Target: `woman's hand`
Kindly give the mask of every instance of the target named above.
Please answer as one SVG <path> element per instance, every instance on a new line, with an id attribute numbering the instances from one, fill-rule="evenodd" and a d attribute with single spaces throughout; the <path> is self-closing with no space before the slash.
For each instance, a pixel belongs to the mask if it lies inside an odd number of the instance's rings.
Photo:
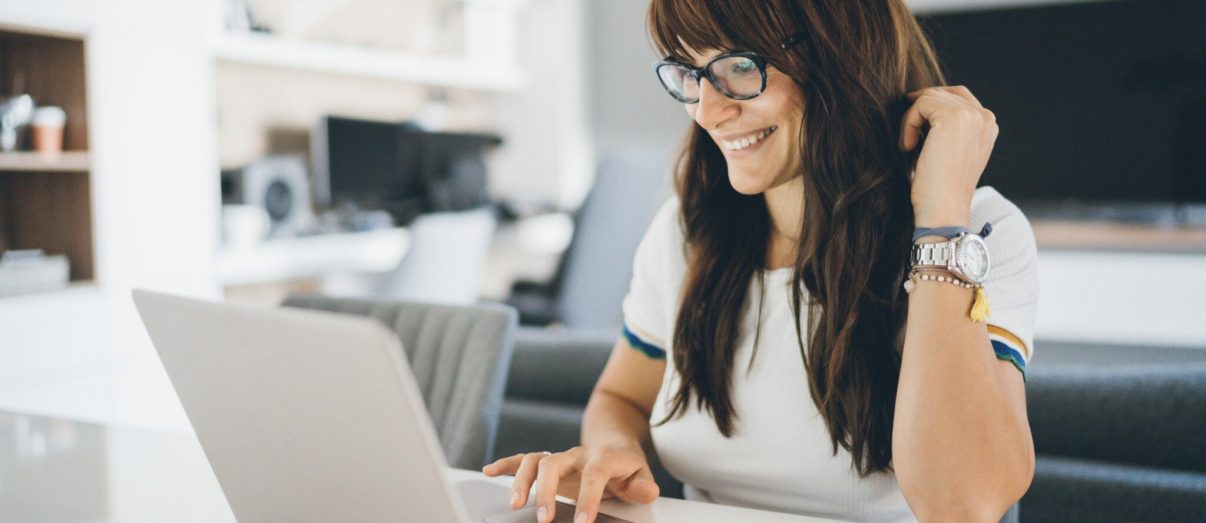
<path id="1" fill-rule="evenodd" d="M 929 128 L 915 170 L 911 193 L 916 227 L 969 226 L 971 202 L 977 183 L 985 168 L 999 131 L 994 114 L 983 107 L 965 86 L 926 88 L 906 94 L 914 103 L 904 114 L 899 145 L 902 151 L 911 151 L 917 146 L 923 124 L 928 122 Z"/>
<path id="2" fill-rule="evenodd" d="M 595 520 L 601 500 L 613 497 L 632 503 L 650 503 L 656 500 L 660 490 L 654 481 L 643 451 L 627 447 L 603 447 L 591 448 L 575 447 L 564 452 L 547 454 L 541 452 L 521 454 L 501 459 L 483 468 L 486 476 L 514 475 L 511 508 L 516 509 L 526 505 L 529 491 L 534 484 L 540 523 L 551 522 L 556 512 L 555 495 L 578 499 L 575 522 Z"/>

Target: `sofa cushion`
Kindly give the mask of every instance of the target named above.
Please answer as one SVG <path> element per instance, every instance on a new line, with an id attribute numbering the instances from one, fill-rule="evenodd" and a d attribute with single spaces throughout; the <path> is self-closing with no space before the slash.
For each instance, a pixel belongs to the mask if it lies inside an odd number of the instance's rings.
<path id="1" fill-rule="evenodd" d="M 1167 522 L 1206 521 L 1206 474 L 1118 464 L 1114 464 L 1040 455 L 1037 461 L 1033 483 L 1021 502 L 1021 521 L 1028 523 L 1090 521 Z"/>
<path id="2" fill-rule="evenodd" d="M 1037 365 L 1027 384 L 1027 404 L 1036 453 L 1185 471 L 1206 472 L 1206 374 L 1206 364 L 1183 364 L 1179 365 L 1149 365 L 1071 366 L 1044 369 Z"/>
<path id="3" fill-rule="evenodd" d="M 577 405 L 579 409 L 585 406 L 619 336 L 619 331 L 609 329 L 599 330 L 520 328 L 517 334 L 509 374 L 506 395 L 507 399 L 525 399 Z"/>

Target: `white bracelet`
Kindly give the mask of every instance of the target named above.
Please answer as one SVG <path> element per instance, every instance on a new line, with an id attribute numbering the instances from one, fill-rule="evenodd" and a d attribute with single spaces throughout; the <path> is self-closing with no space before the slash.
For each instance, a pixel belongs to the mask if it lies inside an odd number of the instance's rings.
<path id="1" fill-rule="evenodd" d="M 975 289 L 978 285 L 960 279 L 943 270 L 932 270 L 925 272 L 918 270 L 912 270 L 903 285 L 905 292 L 910 294 L 916 285 L 913 278 L 916 277 L 921 280 L 930 281 L 947 282 L 964 288 Z M 928 272 L 938 272 L 941 274 L 931 274 Z"/>

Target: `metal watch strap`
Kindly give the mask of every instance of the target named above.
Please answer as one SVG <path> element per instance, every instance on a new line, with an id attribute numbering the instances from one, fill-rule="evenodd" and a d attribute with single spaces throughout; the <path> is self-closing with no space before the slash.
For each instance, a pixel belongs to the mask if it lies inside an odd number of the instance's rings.
<path id="1" fill-rule="evenodd" d="M 911 249 L 910 262 L 910 267 L 947 267 L 949 263 L 953 258 L 953 241 L 946 241 L 948 242 L 928 243 L 916 245 Z"/>

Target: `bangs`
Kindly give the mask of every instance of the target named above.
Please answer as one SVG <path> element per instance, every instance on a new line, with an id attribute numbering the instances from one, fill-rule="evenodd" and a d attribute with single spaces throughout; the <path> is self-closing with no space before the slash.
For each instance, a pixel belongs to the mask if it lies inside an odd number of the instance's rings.
<path id="1" fill-rule="evenodd" d="M 661 56 L 686 63 L 691 63 L 689 49 L 699 53 L 706 50 L 733 51 L 753 51 L 768 56 L 779 56 L 782 51 L 779 46 L 782 40 L 788 36 L 783 30 L 776 7 L 777 2 L 769 1 L 697 0 L 652 0 L 648 17 L 648 31 L 653 44 Z"/>

